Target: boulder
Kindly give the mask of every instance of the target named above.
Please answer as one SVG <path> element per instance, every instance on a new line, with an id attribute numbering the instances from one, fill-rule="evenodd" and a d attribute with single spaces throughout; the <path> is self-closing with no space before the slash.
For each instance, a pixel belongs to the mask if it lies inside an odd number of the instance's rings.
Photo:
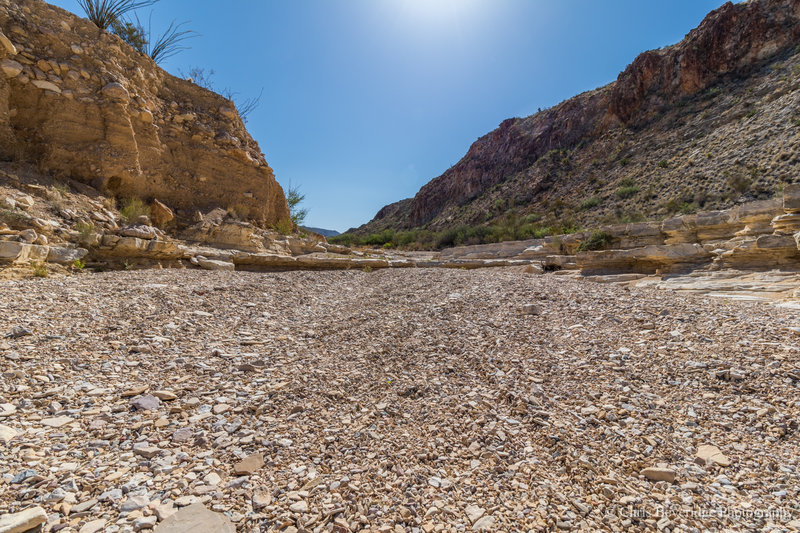
<path id="1" fill-rule="evenodd" d="M 117 82 L 112 82 L 104 86 L 101 90 L 102 95 L 109 99 L 123 103 L 128 103 L 130 100 L 130 95 L 126 88 L 121 84 Z"/>
<path id="2" fill-rule="evenodd" d="M 155 198 L 150 206 L 150 215 L 153 222 L 157 227 L 163 227 L 175 218 L 174 212 L 167 206 Z"/>

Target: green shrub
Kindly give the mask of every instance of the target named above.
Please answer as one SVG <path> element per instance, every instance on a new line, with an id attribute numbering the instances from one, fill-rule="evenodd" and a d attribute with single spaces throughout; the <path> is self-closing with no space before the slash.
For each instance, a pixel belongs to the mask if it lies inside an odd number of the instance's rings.
<path id="1" fill-rule="evenodd" d="M 579 252 L 601 250 L 606 248 L 610 245 L 612 238 L 609 233 L 599 230 L 594 230 L 586 241 L 581 242 L 577 250 Z"/>
<path id="2" fill-rule="evenodd" d="M 73 262 L 72 267 L 76 270 L 80 271 L 85 268 L 86 264 L 85 262 L 79 259 L 77 259 Z"/>
<path id="3" fill-rule="evenodd" d="M 596 207 L 601 204 L 601 199 L 597 197 L 593 197 L 584 201 L 580 204 L 579 209 L 583 211 Z"/>
<path id="4" fill-rule="evenodd" d="M 48 277 L 49 273 L 46 264 L 43 262 L 38 262 L 32 264 L 33 273 L 32 271 L 34 277 L 39 277 L 43 278 Z"/>
<path id="5" fill-rule="evenodd" d="M 282 235 L 287 235 L 291 234 L 294 228 L 294 225 L 290 219 L 282 219 L 275 224 L 274 227 L 275 230 Z"/>
<path id="6" fill-rule="evenodd" d="M 150 216 L 150 208 L 141 200 L 137 198 L 129 198 L 123 201 L 123 207 L 120 213 L 120 218 L 124 223 L 129 224 L 135 222 L 140 216 Z"/>
<path id="7" fill-rule="evenodd" d="M 616 192 L 617 197 L 624 199 L 630 198 L 636 195 L 640 191 L 640 187 L 636 186 L 624 186 L 617 189 Z"/>
<path id="8" fill-rule="evenodd" d="M 663 159 L 658 162 L 658 167 L 661 168 L 666 168 L 668 167 L 668 163 L 667 160 L 663 160 Z"/>
<path id="9" fill-rule="evenodd" d="M 78 222 L 75 227 L 76 231 L 78 231 L 80 238 L 84 240 L 90 237 L 94 232 L 95 228 L 94 224 L 85 222 Z"/>

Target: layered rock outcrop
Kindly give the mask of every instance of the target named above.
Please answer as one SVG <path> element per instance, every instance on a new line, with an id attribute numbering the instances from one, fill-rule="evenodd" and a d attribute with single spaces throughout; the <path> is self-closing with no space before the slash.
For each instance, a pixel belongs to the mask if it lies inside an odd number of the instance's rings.
<path id="1" fill-rule="evenodd" d="M 0 158 L 35 162 L 40 172 L 89 184 L 116 196 L 159 200 L 171 208 L 188 213 L 195 209 L 232 208 L 263 224 L 273 224 L 290 216 L 285 197 L 256 142 L 250 137 L 232 102 L 191 82 L 173 77 L 114 35 L 99 31 L 92 23 L 39 0 L 0 0 Z"/>
<path id="2" fill-rule="evenodd" d="M 614 82 L 598 90 L 587 92 L 529 117 L 504 120 L 497 129 L 476 141 L 458 163 L 420 189 L 415 197 L 384 207 L 371 222 L 357 229 L 358 233 L 426 226 L 436 230 L 461 224 L 478 224 L 504 215 L 506 209 L 542 214 L 557 205 L 571 207 L 568 215 L 586 221 L 621 211 L 643 212 L 649 219 L 663 202 L 730 204 L 746 187 L 731 186 L 731 175 L 744 174 L 738 183 L 756 182 L 755 198 L 773 195 L 775 183 L 794 179 L 790 172 L 784 176 L 782 171 L 797 168 L 790 151 L 795 142 L 791 128 L 781 129 L 787 109 L 796 105 L 794 74 L 795 62 L 783 64 L 800 40 L 800 0 L 753 0 L 736 4 L 729 2 L 711 13 L 678 44 L 639 55 Z M 620 183 L 635 184 L 630 201 L 613 193 Z M 769 175 L 758 177 L 763 166 L 769 167 Z M 580 207 L 583 201 L 595 197 L 595 203 Z M 780 105 L 764 105 L 782 99 Z"/>
<path id="3" fill-rule="evenodd" d="M 785 186 L 782 199 L 749 203 L 729 210 L 700 213 L 672 218 L 664 221 L 606 226 L 598 229 L 604 242 L 599 249 L 585 249 L 585 244 L 592 239 L 593 231 L 544 238 L 479 246 L 457 247 L 442 251 L 439 255 L 443 261 L 486 260 L 537 260 L 544 270 L 578 270 L 585 275 L 599 275 L 632 273 L 649 274 L 684 272 L 698 269 L 713 270 L 727 269 L 764 270 L 779 268 L 796 269 L 800 264 L 800 220 L 795 216 L 800 209 L 800 184 Z"/>

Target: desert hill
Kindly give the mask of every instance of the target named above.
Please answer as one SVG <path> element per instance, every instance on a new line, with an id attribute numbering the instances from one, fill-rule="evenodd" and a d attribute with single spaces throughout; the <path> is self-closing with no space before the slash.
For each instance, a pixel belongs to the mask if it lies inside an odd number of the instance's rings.
<path id="1" fill-rule="evenodd" d="M 526 225 L 533 231 L 559 233 L 606 224 L 657 219 L 702 210 L 725 209 L 749 201 L 779 196 L 784 184 L 794 182 L 800 160 L 795 149 L 800 138 L 800 45 L 800 3 L 796 0 L 754 0 L 739 4 L 728 3 L 711 13 L 677 45 L 641 54 L 609 85 L 575 97 L 532 116 L 504 120 L 497 129 L 477 140 L 458 163 L 423 187 L 415 197 L 386 206 L 367 224 L 350 232 L 362 236 L 388 230 L 423 228 L 432 231 L 506 223 Z M 510 236 L 522 239 L 536 235 L 530 233 Z"/>

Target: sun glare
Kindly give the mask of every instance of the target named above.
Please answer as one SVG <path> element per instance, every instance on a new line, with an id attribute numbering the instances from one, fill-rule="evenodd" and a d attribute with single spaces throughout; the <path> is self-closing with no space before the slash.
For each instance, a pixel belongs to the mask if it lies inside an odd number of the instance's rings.
<path id="1" fill-rule="evenodd" d="M 424 22 L 440 24 L 455 23 L 474 16 L 484 2 L 480 0 L 396 0 L 400 12 L 404 15 L 415 20 L 417 22 Z"/>

